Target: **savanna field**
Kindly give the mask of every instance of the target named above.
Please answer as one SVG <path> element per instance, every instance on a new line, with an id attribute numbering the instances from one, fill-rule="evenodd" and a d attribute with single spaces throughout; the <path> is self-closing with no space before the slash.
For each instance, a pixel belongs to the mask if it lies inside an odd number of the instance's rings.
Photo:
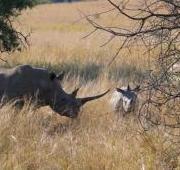
<path id="1" fill-rule="evenodd" d="M 171 168 L 180 169 L 179 157 L 173 157 L 174 150 L 168 149 L 170 144 L 166 139 L 166 134 L 162 132 L 162 128 L 153 128 L 149 131 L 144 131 L 138 121 L 136 116 L 130 114 L 125 118 L 120 118 L 113 112 L 108 102 L 114 88 L 129 84 L 133 86 L 143 83 L 147 70 L 152 68 L 154 59 L 147 54 L 143 46 L 136 44 L 130 49 L 123 49 L 111 64 L 112 59 L 122 42 L 121 40 L 116 38 L 111 42 L 105 45 L 110 35 L 100 31 L 86 37 L 93 29 L 83 16 L 93 14 L 93 19 L 103 24 L 129 27 L 133 27 L 133 24 L 127 23 L 125 18 L 119 18 L 116 12 L 108 13 L 102 16 L 94 13 L 105 11 L 112 8 L 107 1 L 88 1 L 86 2 L 66 3 L 39 5 L 34 8 L 23 11 L 23 15 L 14 23 L 19 30 L 23 30 L 24 33 L 30 33 L 29 46 L 21 52 L 16 52 L 12 54 L 2 56 L 8 63 L 0 62 L 4 67 L 11 67 L 21 64 L 31 64 L 35 66 L 47 68 L 56 72 L 65 71 L 66 75 L 62 85 L 66 92 L 70 93 L 74 88 L 81 87 L 78 96 L 83 97 L 98 94 L 110 88 L 111 92 L 103 98 L 90 102 L 83 107 L 77 119 L 72 119 L 63 117 L 55 113 L 49 107 L 44 107 L 37 110 L 33 110 L 33 104 L 27 103 L 25 107 L 20 111 L 15 109 L 9 104 L 1 108 L 0 113 L 0 169 L 7 170 L 15 169 L 20 170 L 67 170 L 144 170 L 158 170 Z"/>

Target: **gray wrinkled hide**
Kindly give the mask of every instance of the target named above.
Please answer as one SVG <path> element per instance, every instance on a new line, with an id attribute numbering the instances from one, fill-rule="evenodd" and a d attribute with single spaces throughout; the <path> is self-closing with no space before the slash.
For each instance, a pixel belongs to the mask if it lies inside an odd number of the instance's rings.
<path id="1" fill-rule="evenodd" d="M 49 105 L 53 110 L 61 115 L 73 118 L 77 116 L 81 106 L 87 102 L 101 97 L 105 95 L 108 91 L 100 95 L 94 97 L 84 98 L 74 98 L 78 90 L 75 91 L 74 94 L 68 94 L 64 91 L 59 83 L 58 76 L 55 75 L 55 73 L 49 73 L 47 69 L 39 68 L 35 68 L 28 65 L 22 65 L 11 69 L 6 70 L 0 69 L 0 100 L 4 102 L 17 99 L 23 103 L 25 99 L 30 99 L 36 103 L 37 107 Z"/>

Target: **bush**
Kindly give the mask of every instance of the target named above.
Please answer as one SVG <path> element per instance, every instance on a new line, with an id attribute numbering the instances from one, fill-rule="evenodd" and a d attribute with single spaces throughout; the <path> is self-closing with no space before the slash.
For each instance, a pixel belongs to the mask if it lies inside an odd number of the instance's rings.
<path id="1" fill-rule="evenodd" d="M 22 33 L 17 31 L 13 26 L 13 24 L 14 18 L 21 14 L 21 11 L 29 7 L 31 8 L 32 7 L 39 2 L 37 1 L 39 0 L 16 0 L 10 1 L 4 0 L 0 0 L 0 52 L 8 52 L 12 51 L 16 49 L 20 50 L 22 46 L 26 43 L 27 39 Z"/>

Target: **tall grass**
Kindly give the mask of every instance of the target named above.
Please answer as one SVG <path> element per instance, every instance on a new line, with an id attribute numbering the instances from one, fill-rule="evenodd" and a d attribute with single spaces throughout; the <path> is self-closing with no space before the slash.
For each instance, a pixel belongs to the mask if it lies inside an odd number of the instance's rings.
<path id="1" fill-rule="evenodd" d="M 163 160 L 163 156 L 162 135 L 152 132 L 146 133 L 140 132 L 137 121 L 130 118 L 126 120 L 117 120 L 117 117 L 112 113 L 105 110 L 104 106 L 105 100 L 100 100 L 102 101 L 90 103 L 81 113 L 78 119 L 73 120 L 62 118 L 58 115 L 53 113 L 47 108 L 45 108 L 35 111 L 27 106 L 22 110 L 18 112 L 8 105 L 2 108 L 0 116 L 1 124 L 0 131 L 1 135 L 0 142 L 0 161 L 2 169 L 78 169 L 144 169 L 161 169 L 168 166 L 174 166 L 177 164 L 177 160 Z M 96 110 L 92 108 L 97 108 Z"/>
<path id="2" fill-rule="evenodd" d="M 147 132 L 143 131 L 135 115 L 130 115 L 124 119 L 119 119 L 117 114 L 113 113 L 108 103 L 111 93 L 99 100 L 89 103 L 83 107 L 77 119 L 73 120 L 63 117 L 53 112 L 50 108 L 46 107 L 36 110 L 33 109 L 33 105 L 27 103 L 22 110 L 17 110 L 9 104 L 0 108 L 0 164 L 1 169 L 43 169 L 68 169 L 76 170 L 93 169 L 121 170 L 130 169 L 134 170 L 159 169 L 165 169 L 179 168 L 177 153 L 179 148 L 169 147 L 169 142 L 166 142 L 166 135 L 161 128 L 155 128 Z M 116 39 L 105 47 L 100 47 L 109 36 L 102 33 L 95 34 L 91 37 L 84 39 L 83 38 L 92 28 L 87 24 L 85 20 L 78 21 L 80 16 L 79 9 L 88 14 L 108 9 L 110 5 L 105 1 L 98 1 L 96 2 L 86 2 L 67 4 L 57 4 L 41 5 L 31 10 L 25 11 L 23 15 L 16 24 L 17 28 L 21 28 L 26 32 L 31 31 L 30 47 L 24 51 L 2 56 L 8 63 L 1 63 L 2 66 L 10 67 L 21 64 L 31 64 L 35 66 L 47 68 L 56 72 L 64 70 L 66 74 L 66 77 L 62 84 L 64 89 L 68 92 L 73 90 L 76 86 L 81 86 L 79 97 L 88 96 L 99 93 L 106 89 L 129 84 L 127 83 L 135 84 L 143 82 L 146 71 L 151 67 L 147 62 L 147 56 L 143 47 L 132 47 L 131 51 L 123 49 L 112 65 L 108 65 L 122 41 Z M 115 19 L 115 14 L 112 13 L 107 21 L 99 16 L 93 16 L 97 19 L 110 24 L 113 22 L 120 23 Z M 128 25 L 123 17 L 121 23 Z M 149 60 L 154 61 L 151 57 Z"/>

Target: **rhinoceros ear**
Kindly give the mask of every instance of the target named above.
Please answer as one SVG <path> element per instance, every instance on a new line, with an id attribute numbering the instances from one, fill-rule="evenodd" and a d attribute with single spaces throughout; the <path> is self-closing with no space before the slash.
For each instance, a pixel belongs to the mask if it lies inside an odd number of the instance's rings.
<path id="1" fill-rule="evenodd" d="M 140 85 L 137 85 L 133 90 L 133 91 L 138 92 L 141 90 L 140 87 Z"/>
<path id="2" fill-rule="evenodd" d="M 64 71 L 62 72 L 59 74 L 58 73 L 57 79 L 61 81 L 63 80 L 65 73 Z"/>
<path id="3" fill-rule="evenodd" d="M 55 73 L 53 72 L 52 71 L 49 75 L 50 80 L 52 80 L 52 81 L 57 77 Z"/>
<path id="4" fill-rule="evenodd" d="M 127 93 L 125 91 L 125 90 L 118 88 L 116 88 L 117 91 L 123 94 Z"/>

